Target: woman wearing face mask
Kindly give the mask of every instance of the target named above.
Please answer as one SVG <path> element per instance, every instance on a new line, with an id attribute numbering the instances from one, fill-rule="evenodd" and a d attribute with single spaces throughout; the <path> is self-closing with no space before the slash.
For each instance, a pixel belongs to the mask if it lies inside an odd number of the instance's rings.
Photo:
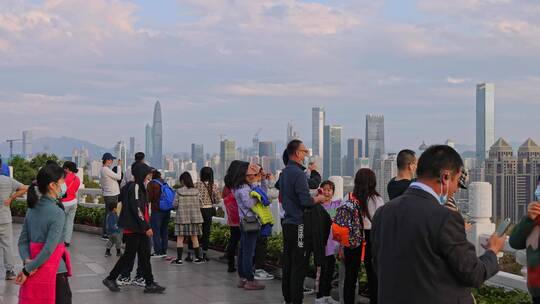
<path id="1" fill-rule="evenodd" d="M 27 195 L 28 210 L 24 222 L 18 245 L 20 256 L 24 263 L 24 267 L 15 280 L 20 285 L 19 304 L 34 304 L 71 303 L 71 293 L 68 281 L 70 274 L 69 254 L 64 244 L 64 232 L 65 215 L 60 199 L 65 195 L 66 187 L 64 180 L 64 170 L 56 164 L 49 164 L 40 169 L 35 182 L 29 189 Z M 37 190 L 39 191 L 42 197 L 38 198 Z"/>
<path id="2" fill-rule="evenodd" d="M 166 289 L 154 282 L 150 261 L 150 242 L 153 232 L 149 224 L 148 198 L 146 190 L 146 186 L 152 177 L 151 168 L 145 164 L 135 164 L 131 170 L 135 180 L 129 182 L 123 187 L 120 195 L 123 206 L 119 217 L 118 226 L 124 229 L 123 236 L 126 245 L 125 252 L 118 261 L 108 277 L 103 280 L 103 284 L 112 292 L 116 292 L 120 291 L 116 281 L 121 272 L 133 264 L 136 254 L 140 260 L 141 271 L 146 284 L 144 293 L 161 293 Z"/>

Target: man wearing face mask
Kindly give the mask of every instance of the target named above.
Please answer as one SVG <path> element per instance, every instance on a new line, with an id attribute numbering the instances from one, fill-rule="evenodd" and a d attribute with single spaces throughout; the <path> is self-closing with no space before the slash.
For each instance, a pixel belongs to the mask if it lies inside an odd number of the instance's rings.
<path id="1" fill-rule="evenodd" d="M 497 254 L 504 246 L 506 236 L 499 237 L 495 233 L 489 238 L 484 255 L 477 257 L 474 245 L 467 241 L 463 219 L 460 214 L 444 206 L 448 198 L 458 190 L 463 162 L 459 154 L 451 147 L 442 144 L 428 148 L 418 160 L 417 179 L 404 194 L 379 208 L 374 216 L 372 226 L 374 267 L 378 278 L 378 298 L 380 303 L 475 303 L 471 293 L 473 287 L 478 287 L 498 272 Z"/>

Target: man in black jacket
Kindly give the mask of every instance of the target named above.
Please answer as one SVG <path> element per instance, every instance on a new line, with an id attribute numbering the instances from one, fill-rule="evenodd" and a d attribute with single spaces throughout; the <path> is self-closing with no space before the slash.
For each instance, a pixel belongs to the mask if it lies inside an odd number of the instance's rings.
<path id="1" fill-rule="evenodd" d="M 303 285 L 309 261 L 309 254 L 313 249 L 312 235 L 309 231 L 304 231 L 304 210 L 323 202 L 324 198 L 321 194 L 313 198 L 310 195 L 308 184 L 302 164 L 308 152 L 304 144 L 299 140 L 293 140 L 288 144 L 286 152 L 288 156 L 287 166 L 280 175 L 279 184 L 280 193 L 285 214 L 283 221 L 283 260 L 282 290 L 285 302 L 288 303 L 298 304 L 303 303 Z"/>
<path id="2" fill-rule="evenodd" d="M 471 288 L 477 287 L 498 272 L 497 254 L 504 246 L 506 236 L 500 237 L 495 234 L 490 237 L 485 253 L 477 258 L 474 245 L 467 241 L 462 217 L 457 213 L 443 206 L 447 199 L 457 191 L 463 163 L 458 153 L 451 147 L 440 145 L 430 147 L 420 157 L 417 171 L 418 181 L 413 183 L 404 194 L 379 208 L 374 216 L 372 229 L 374 265 L 377 273 L 379 286 L 378 293 L 379 303 L 387 304 L 396 303 L 473 303 Z"/>

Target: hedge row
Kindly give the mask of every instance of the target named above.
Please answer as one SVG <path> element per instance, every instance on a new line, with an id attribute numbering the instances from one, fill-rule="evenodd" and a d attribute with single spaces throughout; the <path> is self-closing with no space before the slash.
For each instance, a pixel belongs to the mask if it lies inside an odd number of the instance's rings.
<path id="1" fill-rule="evenodd" d="M 514 303 L 519 304 L 532 303 L 528 294 L 520 291 L 509 291 L 502 288 L 498 288 L 485 285 L 473 291 L 478 304 L 503 304 Z M 80 224 L 99 227 L 102 225 L 104 216 L 104 208 L 90 208 L 82 206 L 78 206 L 75 218 L 75 223 Z M 213 223 L 210 238 L 210 243 L 213 248 L 219 250 L 224 250 L 230 237 L 229 226 Z M 279 265 L 282 252 L 282 234 L 270 236 L 268 243 L 268 260 L 270 264 Z M 24 217 L 26 212 L 26 203 L 23 201 L 17 201 L 12 204 L 11 209 L 14 216 Z M 174 240 L 174 225 L 171 220 L 169 224 L 169 238 Z M 361 275 L 365 279 L 365 275 Z"/>

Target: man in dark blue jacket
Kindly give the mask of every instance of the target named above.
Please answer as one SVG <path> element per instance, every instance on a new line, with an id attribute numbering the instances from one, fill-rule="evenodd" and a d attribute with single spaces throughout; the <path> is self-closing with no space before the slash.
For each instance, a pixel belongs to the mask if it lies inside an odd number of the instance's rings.
<path id="1" fill-rule="evenodd" d="M 309 261 L 309 254 L 312 250 L 311 235 L 306 235 L 307 231 L 304 231 L 303 218 L 305 209 L 320 203 L 324 200 L 323 196 L 318 195 L 314 198 L 310 196 L 309 188 L 303 166 L 304 160 L 307 155 L 308 151 L 303 143 L 299 140 L 293 140 L 288 144 L 286 152 L 289 157 L 288 165 L 283 171 L 280 176 L 279 186 L 282 199 L 282 205 L 285 211 L 285 215 L 283 221 L 283 267 L 282 290 L 285 302 L 297 304 L 303 302 L 303 284 Z"/>

